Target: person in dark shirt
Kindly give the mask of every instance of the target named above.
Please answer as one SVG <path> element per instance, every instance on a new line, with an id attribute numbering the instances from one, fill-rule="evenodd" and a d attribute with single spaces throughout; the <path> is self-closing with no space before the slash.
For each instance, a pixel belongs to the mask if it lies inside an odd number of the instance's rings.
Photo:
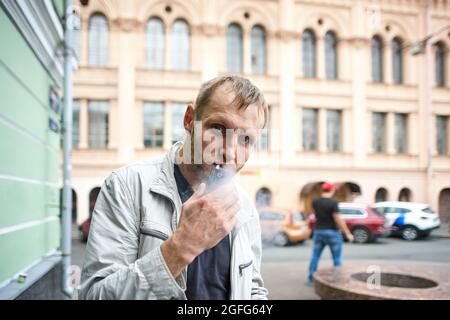
<path id="1" fill-rule="evenodd" d="M 308 282 L 312 283 L 314 279 L 314 274 L 317 270 L 322 250 L 329 245 L 332 255 L 335 268 L 342 264 L 341 257 L 343 240 L 341 232 L 344 233 L 349 242 L 353 242 L 353 236 L 349 230 L 345 222 L 340 215 L 337 201 L 333 197 L 335 185 L 327 182 L 322 184 L 322 193 L 321 197 L 315 198 L 312 204 L 316 217 L 316 221 L 313 239 L 314 243 L 311 260 L 309 268 Z"/>
<path id="2" fill-rule="evenodd" d="M 268 120 L 268 105 L 261 91 L 247 79 L 232 75 L 224 75 L 212 79 L 202 84 L 196 99 L 186 106 L 182 124 L 185 134 L 182 140 L 175 143 L 166 154 L 134 163 L 116 170 L 105 180 L 95 206 L 78 294 L 81 299 L 137 299 L 190 300 L 221 299 L 240 300 L 255 299 L 266 300 L 268 294 L 261 275 L 261 229 L 257 209 L 250 197 L 234 178 L 246 164 Z"/>
<path id="3" fill-rule="evenodd" d="M 187 275 L 186 296 L 188 300 L 228 300 L 230 292 L 230 270 L 231 252 L 229 235 L 227 235 L 215 246 L 205 251 L 195 258 L 193 262 L 188 266 Z M 174 175 L 178 191 L 183 204 L 191 197 L 194 192 L 180 171 L 179 166 L 174 164 Z"/>

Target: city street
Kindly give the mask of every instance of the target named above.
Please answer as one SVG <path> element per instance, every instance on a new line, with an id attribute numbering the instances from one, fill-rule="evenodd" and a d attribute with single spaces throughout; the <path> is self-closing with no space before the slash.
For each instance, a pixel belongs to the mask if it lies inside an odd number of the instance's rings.
<path id="1" fill-rule="evenodd" d="M 314 292 L 314 288 L 306 285 L 307 273 L 311 251 L 312 241 L 310 240 L 302 245 L 291 246 L 286 248 L 266 247 L 263 248 L 263 256 L 262 271 L 266 286 L 269 290 L 269 295 L 270 299 L 320 299 Z M 345 244 L 343 254 L 343 264 L 349 264 L 353 261 L 362 260 L 366 260 L 375 261 L 379 260 L 388 261 L 408 261 L 435 262 L 448 263 L 450 268 L 450 239 L 432 237 L 411 242 L 396 238 L 383 238 L 372 244 Z M 320 262 L 319 269 L 332 266 L 332 261 L 330 251 L 325 248 Z"/>
<path id="2" fill-rule="evenodd" d="M 303 300 L 320 299 L 314 292 L 314 288 L 307 285 L 306 280 L 312 243 L 310 239 L 303 244 L 281 248 L 269 246 L 263 246 L 263 255 L 262 272 L 265 282 L 265 286 L 269 289 L 269 299 L 298 299 Z M 410 261 L 431 262 L 448 263 L 450 268 L 450 238 L 432 237 L 411 242 L 396 238 L 383 238 L 372 244 L 344 244 L 343 263 L 348 265 L 357 260 L 386 261 Z M 73 238 L 73 249 L 72 264 L 81 266 L 85 245 L 77 238 Z M 331 253 L 326 249 L 323 253 L 318 269 L 332 266 Z"/>

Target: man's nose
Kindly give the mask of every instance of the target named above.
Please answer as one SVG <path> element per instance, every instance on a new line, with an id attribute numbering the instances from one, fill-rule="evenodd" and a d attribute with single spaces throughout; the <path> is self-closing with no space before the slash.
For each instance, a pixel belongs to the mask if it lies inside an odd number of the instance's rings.
<path id="1" fill-rule="evenodd" d="M 233 162 L 236 158 L 237 151 L 238 145 L 238 139 L 237 134 L 233 133 L 234 134 L 227 134 L 227 136 L 224 142 L 223 149 L 223 159 L 224 163 L 229 163 Z"/>

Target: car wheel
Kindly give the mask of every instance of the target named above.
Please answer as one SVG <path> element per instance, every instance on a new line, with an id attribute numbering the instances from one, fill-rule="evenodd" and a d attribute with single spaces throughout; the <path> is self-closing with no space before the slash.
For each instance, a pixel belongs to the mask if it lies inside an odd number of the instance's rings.
<path id="1" fill-rule="evenodd" d="M 364 228 L 358 227 L 357 227 L 352 230 L 352 233 L 354 237 L 354 242 L 357 243 L 365 243 L 369 242 L 370 238 L 370 234 L 368 230 Z"/>
<path id="2" fill-rule="evenodd" d="M 279 247 L 286 246 L 289 244 L 289 240 L 286 234 L 282 233 L 278 233 L 274 238 L 274 245 Z"/>
<path id="3" fill-rule="evenodd" d="M 411 241 L 416 240 L 419 236 L 419 231 L 416 227 L 412 226 L 406 226 L 402 229 L 401 233 L 401 237 L 405 240 Z"/>

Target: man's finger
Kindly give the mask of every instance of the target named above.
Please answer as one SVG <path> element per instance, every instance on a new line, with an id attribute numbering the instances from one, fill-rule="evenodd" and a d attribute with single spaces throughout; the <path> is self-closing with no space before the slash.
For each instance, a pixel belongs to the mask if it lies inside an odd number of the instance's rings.
<path id="1" fill-rule="evenodd" d="M 202 182 L 197 188 L 193 194 L 190 199 L 194 200 L 199 198 L 203 196 L 204 193 L 206 188 L 206 184 Z"/>
<path id="2" fill-rule="evenodd" d="M 225 220 L 229 220 L 236 216 L 240 209 L 240 205 L 239 202 L 236 202 L 224 212 L 226 212 L 224 219 L 225 217 Z"/>
<path id="3" fill-rule="evenodd" d="M 234 191 L 235 189 L 235 187 L 233 183 L 231 182 L 227 182 L 226 184 L 220 185 L 211 192 L 208 194 L 214 197 L 220 198 L 223 197 L 224 194 L 227 194 Z"/>

